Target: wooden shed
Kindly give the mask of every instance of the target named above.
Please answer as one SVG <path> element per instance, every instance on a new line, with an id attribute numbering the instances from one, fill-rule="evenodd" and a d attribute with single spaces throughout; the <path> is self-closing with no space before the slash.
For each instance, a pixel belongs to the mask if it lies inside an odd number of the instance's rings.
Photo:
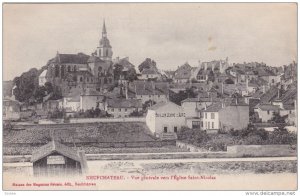
<path id="1" fill-rule="evenodd" d="M 83 151 L 77 151 L 56 141 L 52 141 L 47 144 L 35 150 L 32 154 L 31 161 L 33 164 L 33 172 L 34 176 L 60 176 L 79 175 L 85 172 L 87 168 L 86 160 L 85 155 Z"/>

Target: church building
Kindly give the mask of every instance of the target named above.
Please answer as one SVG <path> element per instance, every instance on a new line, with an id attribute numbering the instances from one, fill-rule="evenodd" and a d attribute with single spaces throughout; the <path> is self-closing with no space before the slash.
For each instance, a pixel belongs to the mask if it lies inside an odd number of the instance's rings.
<path id="1" fill-rule="evenodd" d="M 56 56 L 48 62 L 48 66 L 46 76 L 44 72 L 42 73 L 45 78 L 50 82 L 56 86 L 59 87 L 62 93 L 62 96 L 66 96 L 71 93 L 78 92 L 78 95 L 84 93 L 90 89 L 95 89 L 100 92 L 108 89 L 114 83 L 113 68 L 112 56 L 113 54 L 109 39 L 108 40 L 106 26 L 104 21 L 102 29 L 102 35 L 100 40 L 97 49 L 91 56 L 82 53 L 74 54 L 62 54 L 58 52 Z"/>

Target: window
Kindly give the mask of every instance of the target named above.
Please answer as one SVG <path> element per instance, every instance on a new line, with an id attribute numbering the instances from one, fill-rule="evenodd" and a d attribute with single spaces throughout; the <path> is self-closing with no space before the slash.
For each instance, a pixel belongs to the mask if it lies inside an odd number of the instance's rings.
<path id="1" fill-rule="evenodd" d="M 210 122 L 208 122 L 208 129 L 210 129 Z"/>
<path id="2" fill-rule="evenodd" d="M 203 129 L 203 121 L 201 121 L 201 126 Z"/>
<path id="3" fill-rule="evenodd" d="M 275 82 L 275 80 L 273 78 L 272 81 L 273 85 Z"/>
<path id="4" fill-rule="evenodd" d="M 158 98 L 160 98 L 160 95 L 158 95 Z"/>
<path id="5" fill-rule="evenodd" d="M 174 126 L 174 132 L 177 133 L 177 126 Z"/>
<path id="6" fill-rule="evenodd" d="M 69 65 L 67 69 L 68 69 L 68 72 L 71 72 L 71 66 Z"/>
<path id="7" fill-rule="evenodd" d="M 121 108 L 119 108 L 119 112 L 121 112 Z"/>
<path id="8" fill-rule="evenodd" d="M 205 113 L 205 119 L 207 119 L 207 113 Z"/>
<path id="9" fill-rule="evenodd" d="M 114 112 L 114 109 L 112 107 L 111 111 Z"/>
<path id="10" fill-rule="evenodd" d="M 108 50 L 106 50 L 106 56 L 108 56 Z"/>
<path id="11" fill-rule="evenodd" d="M 151 98 L 151 95 L 149 95 L 149 98 Z"/>
<path id="12" fill-rule="evenodd" d="M 127 112 L 127 108 L 125 108 L 125 112 Z"/>
<path id="13" fill-rule="evenodd" d="M 192 127 L 193 129 L 198 128 L 200 128 L 200 121 L 192 121 Z"/>
<path id="14" fill-rule="evenodd" d="M 270 111 L 268 109 L 267 114 L 270 114 Z"/>
<path id="15" fill-rule="evenodd" d="M 212 122 L 212 129 L 214 129 L 214 122 Z"/>
<path id="16" fill-rule="evenodd" d="M 107 78 L 104 78 L 104 84 L 107 84 Z"/>
<path id="17" fill-rule="evenodd" d="M 215 114 L 213 113 L 211 113 L 211 119 L 215 119 Z"/>
<path id="18" fill-rule="evenodd" d="M 289 114 L 292 114 L 292 111 L 290 109 Z"/>
<path id="19" fill-rule="evenodd" d="M 167 127 L 164 127 L 164 133 L 167 133 Z"/>
<path id="20" fill-rule="evenodd" d="M 83 80 L 82 76 L 81 78 L 80 76 L 80 82 L 84 81 Z"/>
<path id="21" fill-rule="evenodd" d="M 78 71 L 77 70 L 76 65 L 74 65 L 74 72 Z"/>

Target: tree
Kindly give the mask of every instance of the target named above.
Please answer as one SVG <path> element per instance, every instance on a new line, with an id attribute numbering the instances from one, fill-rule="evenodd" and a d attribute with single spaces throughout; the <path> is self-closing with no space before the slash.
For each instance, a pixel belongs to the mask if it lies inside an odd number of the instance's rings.
<path id="1" fill-rule="evenodd" d="M 273 117 L 271 119 L 272 122 L 279 123 L 285 123 L 285 118 L 286 120 L 287 116 L 279 116 L 281 115 L 277 112 L 273 112 Z"/>
<path id="2" fill-rule="evenodd" d="M 53 87 L 51 82 L 46 82 L 44 85 L 45 89 L 47 92 L 47 94 L 49 94 L 53 92 Z"/>
<path id="3" fill-rule="evenodd" d="M 138 67 L 138 68 L 141 73 L 143 69 L 151 69 L 158 70 L 156 66 L 156 62 L 155 61 L 150 59 L 151 58 L 146 58 L 145 61 L 142 62 Z"/>
<path id="4" fill-rule="evenodd" d="M 46 95 L 46 90 L 45 86 L 40 86 L 42 87 L 39 87 L 35 90 L 34 95 L 34 99 L 35 99 L 37 103 L 39 103 L 43 102 L 43 97 L 47 96 Z"/>
<path id="5" fill-rule="evenodd" d="M 117 64 L 114 65 L 114 71 L 113 69 L 114 74 L 114 78 L 115 80 L 119 80 L 121 75 L 124 68 L 123 65 Z"/>
<path id="6" fill-rule="evenodd" d="M 26 72 L 25 72 L 19 77 L 14 78 L 14 80 L 13 80 L 16 87 L 13 92 L 17 100 L 21 102 L 29 102 L 29 99 L 34 97 L 34 94 L 36 90 L 38 87 L 38 70 L 35 68 L 33 68 Z"/>

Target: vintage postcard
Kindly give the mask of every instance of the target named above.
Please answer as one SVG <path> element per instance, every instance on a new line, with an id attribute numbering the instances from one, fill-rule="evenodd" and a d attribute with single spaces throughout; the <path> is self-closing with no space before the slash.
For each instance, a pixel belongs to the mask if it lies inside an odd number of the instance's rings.
<path id="1" fill-rule="evenodd" d="M 297 3 L 291 3 L 46 3 L 42 4 L 26 3 L 3 3 L 3 60 L 2 103 L 3 191 L 30 190 L 280 190 L 291 196 L 297 188 L 297 63 Z"/>

